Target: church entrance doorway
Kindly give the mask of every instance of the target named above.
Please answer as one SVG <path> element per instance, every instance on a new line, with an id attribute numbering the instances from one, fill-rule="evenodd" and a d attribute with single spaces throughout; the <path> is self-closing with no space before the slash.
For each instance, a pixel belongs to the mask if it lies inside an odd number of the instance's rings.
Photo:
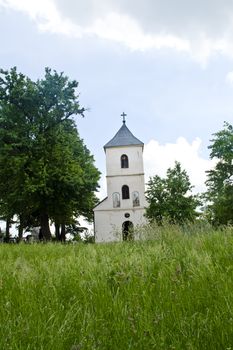
<path id="1" fill-rule="evenodd" d="M 130 221 L 125 221 L 122 225 L 122 233 L 123 241 L 132 240 L 133 238 L 133 223 Z"/>

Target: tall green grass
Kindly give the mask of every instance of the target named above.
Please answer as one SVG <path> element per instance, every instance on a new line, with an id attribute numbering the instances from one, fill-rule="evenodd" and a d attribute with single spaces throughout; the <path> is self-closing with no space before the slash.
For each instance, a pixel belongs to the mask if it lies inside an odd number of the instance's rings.
<path id="1" fill-rule="evenodd" d="M 208 229 L 188 227 L 181 229 L 174 227 L 163 228 L 147 228 L 143 234 L 147 233 L 147 240 L 132 242 L 92 245 L 62 245 L 58 244 L 12 245 L 0 245 L 0 349 L 16 349 L 20 350 L 35 349 L 67 350 L 98 349 L 105 350 L 124 349 L 223 349 L 228 350 L 233 349 L 233 232 L 231 228 L 215 231 Z"/>

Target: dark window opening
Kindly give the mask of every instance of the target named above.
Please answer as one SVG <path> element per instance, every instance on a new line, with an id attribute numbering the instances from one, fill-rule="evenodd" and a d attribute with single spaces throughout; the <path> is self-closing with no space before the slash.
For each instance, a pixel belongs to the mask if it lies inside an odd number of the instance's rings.
<path id="1" fill-rule="evenodd" d="M 124 154 L 121 156 L 121 168 L 128 168 L 129 166 L 128 156 Z"/>
<path id="2" fill-rule="evenodd" d="M 133 223 L 130 221 L 125 221 L 122 225 L 122 235 L 123 241 L 132 240 L 133 240 Z"/>
<path id="3" fill-rule="evenodd" d="M 129 193 L 129 187 L 127 185 L 123 185 L 125 186 L 122 186 L 122 199 L 129 199 L 130 198 Z"/>

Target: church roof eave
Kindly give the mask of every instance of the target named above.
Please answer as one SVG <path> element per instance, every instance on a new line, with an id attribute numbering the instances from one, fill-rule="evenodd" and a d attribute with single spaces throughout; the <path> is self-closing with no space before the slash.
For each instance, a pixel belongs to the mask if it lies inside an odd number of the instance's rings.
<path id="1" fill-rule="evenodd" d="M 97 203 L 93 209 L 94 210 L 105 201 L 109 198 L 108 197 L 107 195 L 105 198 L 98 203 Z"/>

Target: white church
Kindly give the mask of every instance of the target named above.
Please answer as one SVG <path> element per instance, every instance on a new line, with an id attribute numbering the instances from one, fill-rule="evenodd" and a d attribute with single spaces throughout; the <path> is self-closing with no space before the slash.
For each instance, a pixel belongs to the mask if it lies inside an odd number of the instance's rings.
<path id="1" fill-rule="evenodd" d="M 146 218 L 144 217 L 146 204 L 145 195 L 144 169 L 143 164 L 143 150 L 144 144 L 132 134 L 126 125 L 125 118 L 126 114 L 123 112 L 123 124 L 117 133 L 109 142 L 105 144 L 104 148 L 106 155 L 106 169 L 107 191 L 107 197 L 100 202 L 94 209 L 94 220 L 95 242 L 108 242 L 128 239 L 130 234 L 135 227 L 146 223 Z"/>

